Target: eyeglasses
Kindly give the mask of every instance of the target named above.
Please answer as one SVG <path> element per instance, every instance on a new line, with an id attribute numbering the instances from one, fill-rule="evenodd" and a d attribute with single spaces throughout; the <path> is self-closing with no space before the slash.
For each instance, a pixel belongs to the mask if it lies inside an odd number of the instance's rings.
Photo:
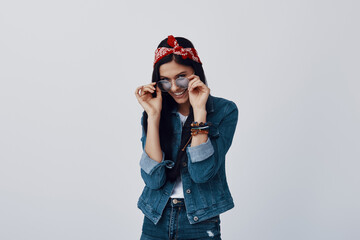
<path id="1" fill-rule="evenodd" d="M 168 92 L 171 88 L 172 86 L 172 82 L 167 80 L 159 80 L 157 83 L 158 87 L 159 85 L 160 90 L 164 92 Z M 189 80 L 188 78 L 184 77 L 180 77 L 175 80 L 176 87 L 177 86 L 181 88 L 186 89 L 188 88 Z"/>

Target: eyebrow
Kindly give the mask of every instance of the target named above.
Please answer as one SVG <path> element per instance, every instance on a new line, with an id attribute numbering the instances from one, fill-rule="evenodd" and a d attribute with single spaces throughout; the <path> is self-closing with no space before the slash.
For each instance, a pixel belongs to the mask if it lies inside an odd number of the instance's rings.
<path id="1" fill-rule="evenodd" d="M 185 73 L 187 73 L 187 71 L 183 71 L 179 73 L 175 76 L 177 76 Z M 162 77 L 166 78 L 168 77 L 162 76 L 160 74 L 160 78 L 164 78 Z"/>

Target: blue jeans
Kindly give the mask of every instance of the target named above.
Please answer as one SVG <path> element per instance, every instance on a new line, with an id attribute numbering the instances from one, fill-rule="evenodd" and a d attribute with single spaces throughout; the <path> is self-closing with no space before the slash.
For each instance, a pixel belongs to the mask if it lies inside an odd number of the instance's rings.
<path id="1" fill-rule="evenodd" d="M 184 199 L 180 198 L 181 199 L 169 199 L 161 218 L 156 226 L 151 220 L 149 220 L 145 215 L 142 230 L 141 240 L 180 240 L 184 239 L 201 240 L 221 240 L 220 233 L 220 220 L 219 216 L 214 217 L 195 224 L 190 224 L 188 219 L 184 202 Z"/>

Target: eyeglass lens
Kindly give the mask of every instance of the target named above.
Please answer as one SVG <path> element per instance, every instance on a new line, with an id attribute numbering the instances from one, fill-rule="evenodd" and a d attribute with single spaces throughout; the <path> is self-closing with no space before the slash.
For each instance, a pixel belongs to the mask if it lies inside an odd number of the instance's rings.
<path id="1" fill-rule="evenodd" d="M 170 81 L 166 80 L 160 80 L 159 82 L 158 80 L 158 85 L 161 91 L 166 92 L 167 92 L 171 89 L 172 83 Z M 179 87 L 185 89 L 187 89 L 189 83 L 189 79 L 188 79 L 185 77 L 180 77 L 175 80 L 175 84 Z"/>

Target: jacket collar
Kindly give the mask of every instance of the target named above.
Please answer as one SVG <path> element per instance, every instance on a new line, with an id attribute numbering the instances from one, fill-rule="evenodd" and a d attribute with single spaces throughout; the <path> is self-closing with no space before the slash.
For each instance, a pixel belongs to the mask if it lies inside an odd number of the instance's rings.
<path id="1" fill-rule="evenodd" d="M 209 93 L 208 99 L 206 103 L 206 109 L 207 113 L 215 112 L 214 111 L 214 109 L 213 96 L 212 97 Z M 173 113 L 177 113 L 177 108 L 173 108 L 171 112 Z"/>

